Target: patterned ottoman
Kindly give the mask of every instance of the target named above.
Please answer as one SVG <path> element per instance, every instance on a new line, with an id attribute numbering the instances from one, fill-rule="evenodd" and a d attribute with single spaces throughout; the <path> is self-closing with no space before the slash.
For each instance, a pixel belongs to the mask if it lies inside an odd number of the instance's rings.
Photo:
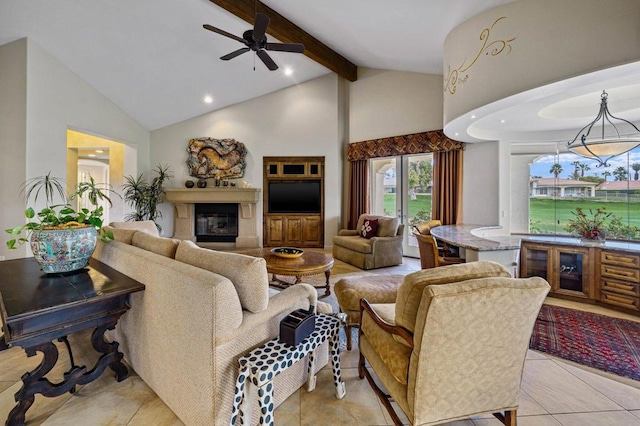
<path id="1" fill-rule="evenodd" d="M 337 300 L 341 311 L 347 314 L 347 324 L 345 329 L 347 340 L 347 350 L 351 350 L 352 346 L 352 327 L 359 327 L 360 321 L 360 299 L 365 298 L 370 303 L 395 303 L 397 291 L 404 278 L 404 275 L 381 275 L 371 275 L 343 278 L 336 283 L 334 288 Z"/>

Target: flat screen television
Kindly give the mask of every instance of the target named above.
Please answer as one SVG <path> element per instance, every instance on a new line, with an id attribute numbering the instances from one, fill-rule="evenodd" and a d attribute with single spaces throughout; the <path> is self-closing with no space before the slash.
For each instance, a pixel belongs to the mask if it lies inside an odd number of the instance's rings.
<path id="1" fill-rule="evenodd" d="M 269 213 L 321 213 L 321 182 L 316 180 L 314 181 L 270 181 L 268 187 L 268 207 Z"/>

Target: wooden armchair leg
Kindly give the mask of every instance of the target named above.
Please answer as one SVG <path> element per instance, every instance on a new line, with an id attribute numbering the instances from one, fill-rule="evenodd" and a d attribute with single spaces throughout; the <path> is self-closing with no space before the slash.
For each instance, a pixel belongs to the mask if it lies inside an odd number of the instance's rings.
<path id="1" fill-rule="evenodd" d="M 505 426 L 517 426 L 517 410 L 511 410 L 509 411 L 505 411 L 505 413 L 504 414 L 500 413 L 494 413 L 494 416 L 500 420 Z"/>
<path id="2" fill-rule="evenodd" d="M 352 326 L 350 325 L 346 325 L 345 329 L 347 345 L 347 350 L 350 351 L 351 351 L 352 347 Z"/>
<path id="3" fill-rule="evenodd" d="M 358 374 L 360 379 L 363 379 L 365 376 L 365 372 L 366 368 L 365 364 L 365 360 L 364 356 L 360 353 L 359 357 L 358 368 Z"/>

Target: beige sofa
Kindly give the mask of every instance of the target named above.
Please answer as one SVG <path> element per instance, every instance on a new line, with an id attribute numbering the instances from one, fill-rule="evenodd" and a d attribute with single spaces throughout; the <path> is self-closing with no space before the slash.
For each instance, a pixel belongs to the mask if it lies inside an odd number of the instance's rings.
<path id="1" fill-rule="evenodd" d="M 398 223 L 398 218 L 366 214 L 362 214 L 359 219 L 355 230 L 344 229 L 339 231 L 338 235 L 333 238 L 333 246 L 332 251 L 333 257 L 357 267 L 365 270 L 402 264 L 402 244 L 404 225 Z M 371 238 L 364 238 L 360 234 L 365 218 L 378 219 L 378 227 L 376 231 L 376 235 Z"/>
<path id="2" fill-rule="evenodd" d="M 308 284 L 297 284 L 270 297 L 265 259 L 203 249 L 191 242 L 158 237 L 156 229 L 140 224 L 146 232 L 133 229 L 112 229 L 117 240 L 98 244 L 92 257 L 145 284 L 145 291 L 131 295 L 131 308 L 120 320 L 113 336 L 120 344 L 125 360 L 186 425 L 229 425 L 239 356 L 278 335 L 280 319 L 293 310 L 317 304 L 317 291 Z M 307 378 L 304 359 L 274 379 L 275 403 L 279 404 L 301 386 Z M 318 350 L 318 369 L 327 363 L 328 351 L 325 347 Z M 254 422 L 258 416 L 254 409 Z"/>

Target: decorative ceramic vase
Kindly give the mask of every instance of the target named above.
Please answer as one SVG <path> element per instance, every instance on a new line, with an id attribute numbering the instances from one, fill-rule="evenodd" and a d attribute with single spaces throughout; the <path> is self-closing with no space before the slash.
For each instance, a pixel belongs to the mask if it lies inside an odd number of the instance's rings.
<path id="1" fill-rule="evenodd" d="M 195 184 L 193 180 L 186 180 L 185 183 L 185 187 L 188 188 L 192 188 L 196 185 Z"/>
<path id="2" fill-rule="evenodd" d="M 97 242 L 97 230 L 92 226 L 82 227 L 83 228 L 53 230 L 37 230 L 33 231 L 30 241 L 31 249 L 36 259 L 44 272 L 51 273 L 68 272 L 84 268 L 88 264 Z"/>
<path id="3" fill-rule="evenodd" d="M 198 188 L 206 188 L 207 184 L 207 181 L 204 179 L 199 179 L 197 183 Z"/>

